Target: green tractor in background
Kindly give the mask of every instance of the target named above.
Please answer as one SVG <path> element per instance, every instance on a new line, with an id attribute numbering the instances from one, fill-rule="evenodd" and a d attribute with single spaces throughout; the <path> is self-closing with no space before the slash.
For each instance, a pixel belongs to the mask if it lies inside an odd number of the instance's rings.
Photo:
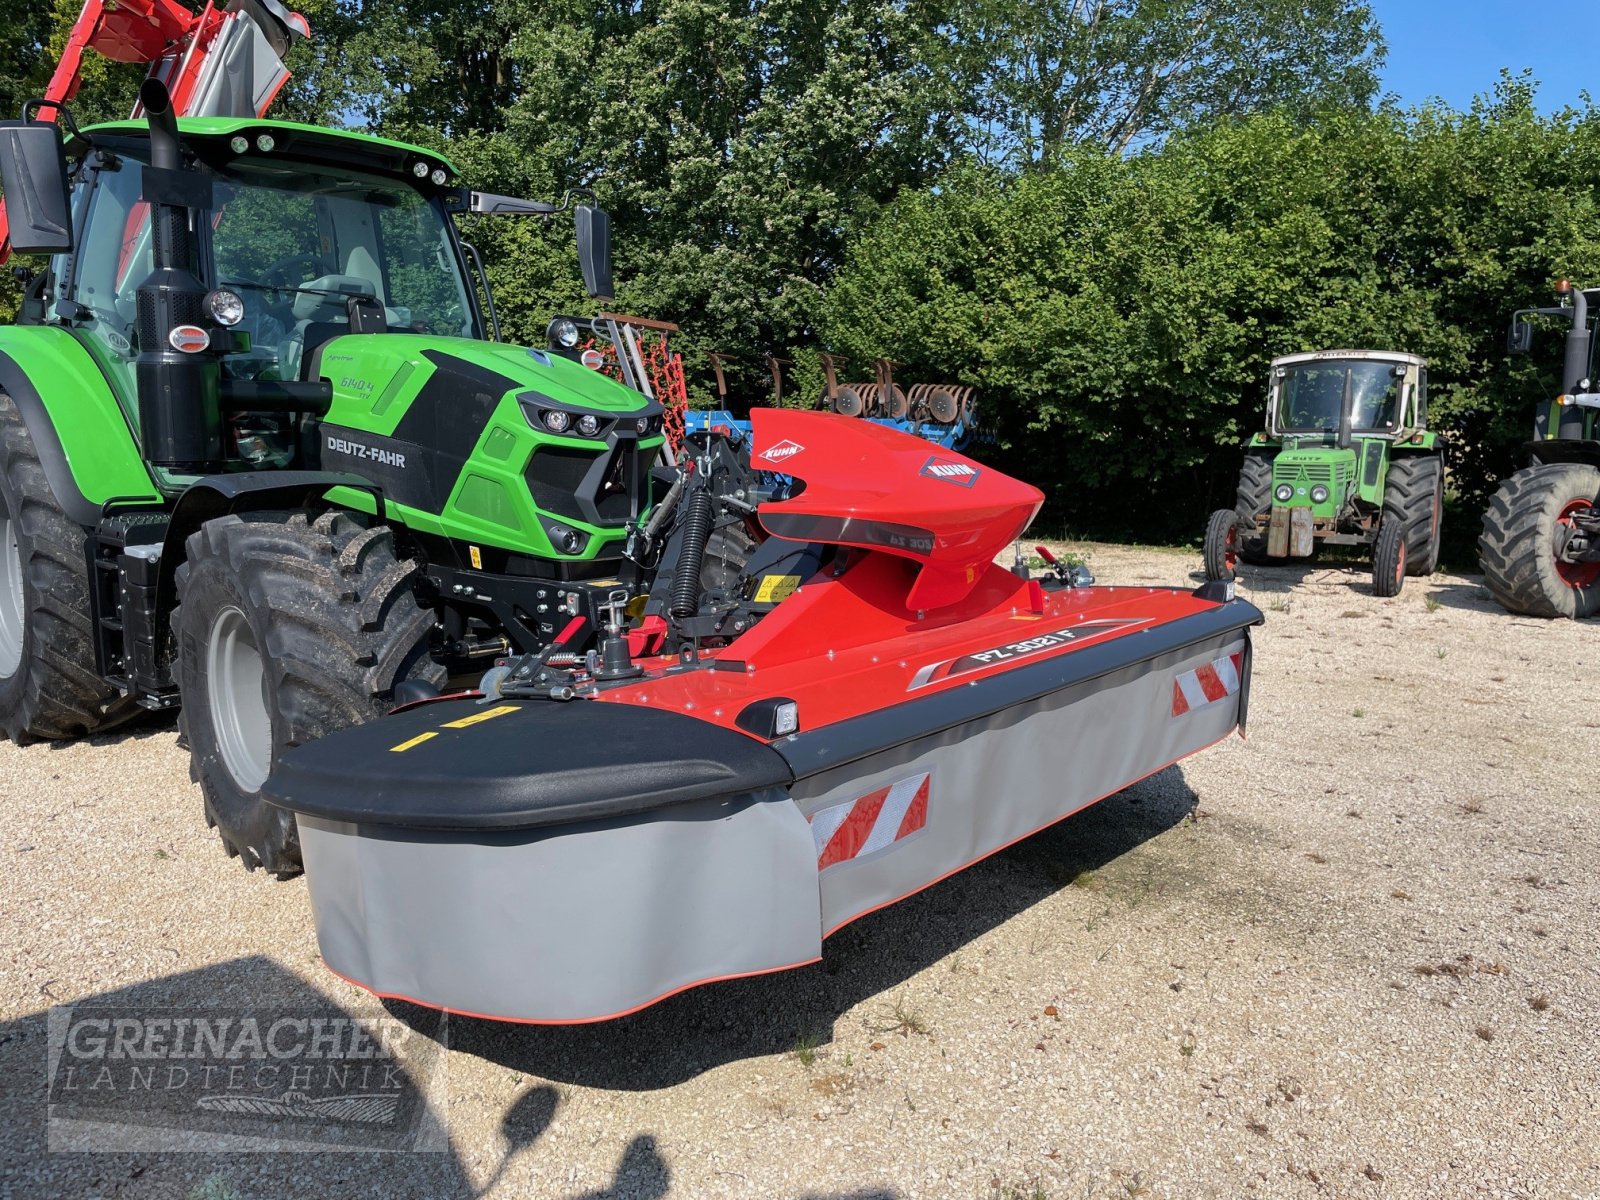
<path id="1" fill-rule="evenodd" d="M 1372 545 L 1374 594 L 1385 597 L 1399 595 L 1407 575 L 1431 575 L 1439 559 L 1445 477 L 1442 437 L 1427 429 L 1427 363 L 1415 355 L 1389 351 L 1334 350 L 1285 356 L 1272 361 L 1264 430 L 1249 439 L 1234 508 L 1213 512 L 1204 539 L 1204 571 L 1211 580 L 1233 579 L 1239 560 L 1258 565 L 1313 556 L 1320 545 Z"/>
<path id="2" fill-rule="evenodd" d="M 1600 614 L 1600 395 L 1593 386 L 1593 323 L 1589 307 L 1600 291 L 1573 288 L 1565 279 L 1557 286 L 1558 306 L 1520 310 L 1514 315 L 1507 344 L 1510 353 L 1525 354 L 1531 350 L 1533 329 L 1528 317 L 1560 317 L 1568 326 L 1559 396 L 1538 406 L 1531 439 L 1521 447 L 1520 469 L 1500 486 L 1483 518 L 1478 557 L 1490 592 L 1507 611 L 1542 617 L 1582 618 Z"/>
<path id="3" fill-rule="evenodd" d="M 0 163 L 14 248 L 52 256 L 46 269 L 29 276 L 17 324 L 0 329 L 0 732 L 14 740 L 75 737 L 109 729 L 140 712 L 181 706 L 181 728 L 209 820 L 245 865 L 288 876 L 300 868 L 295 823 L 258 795 L 281 751 L 439 690 L 451 676 L 475 680 L 496 656 L 560 645 L 581 654 L 590 631 L 642 589 L 638 564 L 624 555 L 652 506 L 664 414 L 654 400 L 560 354 L 491 341 L 492 299 L 480 300 L 456 213 L 555 215 L 562 206 L 466 191 L 440 154 L 388 139 L 258 118 L 175 118 L 163 84 L 151 80 L 140 93 L 145 119 L 69 130 L 36 119 L 0 123 Z M 591 296 L 610 295 L 609 221 L 598 207 L 575 206 L 580 258 Z"/>

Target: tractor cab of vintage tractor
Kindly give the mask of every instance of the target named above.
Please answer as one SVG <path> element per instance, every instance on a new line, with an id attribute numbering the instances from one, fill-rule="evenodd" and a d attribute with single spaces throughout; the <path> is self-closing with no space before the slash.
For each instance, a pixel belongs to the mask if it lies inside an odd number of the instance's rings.
<path id="1" fill-rule="evenodd" d="M 1320 545 L 1374 545 L 1374 588 L 1378 595 L 1397 595 L 1407 574 L 1430 574 L 1437 564 L 1444 481 L 1440 438 L 1427 429 L 1427 363 L 1417 356 L 1397 351 L 1333 350 L 1284 356 L 1272 362 L 1264 430 L 1250 439 L 1234 508 L 1213 513 L 1205 539 L 1206 570 L 1211 579 L 1231 578 L 1239 560 L 1260 564 L 1312 556 Z"/>

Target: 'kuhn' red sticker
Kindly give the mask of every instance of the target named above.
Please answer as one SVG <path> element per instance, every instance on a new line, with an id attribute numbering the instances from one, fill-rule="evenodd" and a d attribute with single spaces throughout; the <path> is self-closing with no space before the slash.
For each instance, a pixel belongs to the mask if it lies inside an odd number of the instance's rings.
<path id="1" fill-rule="evenodd" d="M 1057 652 L 1106 635 L 1149 623 L 1149 619 L 1130 619 L 1093 620 L 969 654 L 928 664 L 918 669 L 906 691 L 911 691 L 1028 657 L 1034 657 Z"/>
<path id="2" fill-rule="evenodd" d="M 1236 652 L 1176 676 L 1173 683 L 1171 716 L 1178 717 L 1198 709 L 1221 701 L 1237 693 L 1240 688 L 1243 652 Z"/>
<path id="3" fill-rule="evenodd" d="M 846 803 L 819 810 L 810 817 L 819 870 L 871 854 L 895 844 L 922 829 L 926 825 L 931 775 L 923 773 L 907 778 Z"/>
<path id="4" fill-rule="evenodd" d="M 791 440 L 786 439 L 761 452 L 760 456 L 771 462 L 782 462 L 800 453 L 804 450 L 803 446 Z"/>
<path id="5" fill-rule="evenodd" d="M 929 457 L 920 470 L 922 476 L 937 479 L 968 488 L 973 487 L 982 472 L 979 468 L 968 462 L 942 458 L 936 455 Z"/>

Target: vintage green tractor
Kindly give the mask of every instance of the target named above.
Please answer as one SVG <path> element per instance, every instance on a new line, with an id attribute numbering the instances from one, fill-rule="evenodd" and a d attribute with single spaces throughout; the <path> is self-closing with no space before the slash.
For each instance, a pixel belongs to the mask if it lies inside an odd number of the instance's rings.
<path id="1" fill-rule="evenodd" d="M 1575 288 L 1563 280 L 1557 287 L 1559 306 L 1521 310 L 1514 315 L 1507 348 L 1513 353 L 1529 353 L 1533 330 L 1529 317 L 1557 317 L 1568 325 L 1559 395 L 1537 407 L 1531 439 L 1521 447 L 1520 469 L 1501 484 L 1484 515 L 1478 557 L 1490 592 L 1507 611 L 1535 616 L 1581 618 L 1600 614 L 1600 396 L 1593 384 L 1593 323 L 1589 305 L 1600 297 L 1600 291 Z"/>
<path id="2" fill-rule="evenodd" d="M 1443 438 L 1427 428 L 1427 363 L 1415 355 L 1391 351 L 1334 350 L 1284 356 L 1272 362 L 1264 429 L 1249 440 L 1234 507 L 1212 513 L 1204 540 L 1204 565 L 1208 579 L 1232 579 L 1240 560 L 1258 565 L 1312 557 L 1320 545 L 1372 545 L 1374 594 L 1397 596 L 1407 575 L 1430 575 L 1438 564 L 1445 479 Z"/>
<path id="3" fill-rule="evenodd" d="M 647 589 L 630 545 L 652 508 L 664 414 L 652 399 L 566 357 L 491 339 L 456 213 L 556 215 L 562 206 L 467 191 L 446 159 L 421 145 L 252 117 L 175 118 L 164 84 L 152 78 L 140 92 L 144 119 L 69 130 L 36 119 L 0 123 L 0 161 L 12 240 L 18 252 L 50 255 L 48 267 L 28 276 L 18 322 L 0 329 L 0 733 L 15 739 L 71 737 L 107 729 L 140 711 L 177 707 L 208 818 L 245 865 L 288 875 L 300 866 L 294 821 L 259 795 L 280 752 L 439 688 L 450 676 L 476 679 L 496 656 L 561 644 L 580 655 L 609 612 Z M 610 295 L 608 220 L 592 203 L 575 205 L 580 257 L 592 295 Z"/>

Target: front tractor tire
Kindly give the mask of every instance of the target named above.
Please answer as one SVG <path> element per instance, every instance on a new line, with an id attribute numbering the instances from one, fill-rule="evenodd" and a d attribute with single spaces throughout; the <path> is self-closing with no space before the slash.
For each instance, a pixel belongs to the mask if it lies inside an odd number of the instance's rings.
<path id="1" fill-rule="evenodd" d="M 177 576 L 178 604 L 172 617 L 182 707 L 179 721 L 191 755 L 191 777 L 201 788 L 207 822 L 218 829 L 224 848 L 252 871 L 258 867 L 285 879 L 301 871 L 300 847 L 294 817 L 265 803 L 260 791 L 283 751 L 383 714 L 398 684 L 410 678 L 441 685 L 446 671 L 428 655 L 432 617 L 415 598 L 418 564 L 398 557 L 392 530 L 384 526 L 366 527 L 342 512 L 327 512 L 313 519 L 302 513 L 265 513 L 217 518 L 190 536 Z"/>
<path id="2" fill-rule="evenodd" d="M 1203 546 L 1204 571 L 1206 579 L 1214 581 L 1234 581 L 1239 558 L 1240 518 L 1238 513 L 1231 509 L 1220 509 L 1213 512 L 1209 519 Z"/>
<path id="3" fill-rule="evenodd" d="M 1403 589 L 1409 557 L 1408 546 L 1412 530 L 1404 522 L 1387 515 L 1381 520 L 1374 548 L 1373 563 L 1373 591 L 1375 596 L 1384 598 L 1398 596 Z"/>
<path id="4" fill-rule="evenodd" d="M 1600 469 L 1582 464 L 1553 464 L 1526 468 L 1502 483 L 1485 514 L 1478 548 L 1480 565 L 1492 596 L 1510 612 L 1546 618 L 1582 618 L 1600 614 L 1600 563 L 1564 561 L 1561 556 L 1573 531 L 1573 515 L 1600 506 Z"/>
<path id="5" fill-rule="evenodd" d="M 46 477 L 31 436 L 11 398 L 0 391 L 0 733 L 17 743 L 31 739 L 65 739 L 107 730 L 140 711 L 97 673 L 92 635 L 93 623 L 84 530 L 64 512 Z"/>

